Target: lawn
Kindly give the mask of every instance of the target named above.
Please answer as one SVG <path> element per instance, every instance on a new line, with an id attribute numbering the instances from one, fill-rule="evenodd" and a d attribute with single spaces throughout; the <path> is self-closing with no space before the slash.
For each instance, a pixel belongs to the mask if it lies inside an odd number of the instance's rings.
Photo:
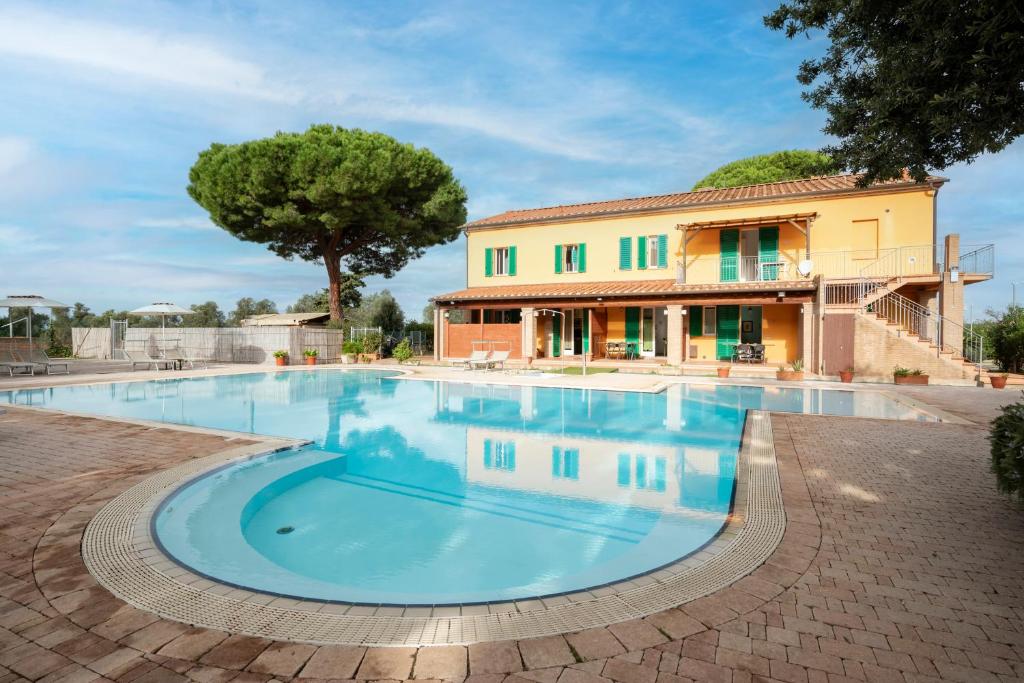
<path id="1" fill-rule="evenodd" d="M 582 367 L 578 366 L 570 366 L 562 368 L 545 368 L 544 372 L 549 373 L 571 375 L 583 375 Z M 600 367 L 587 367 L 587 375 L 598 374 L 618 372 L 618 368 Z"/>

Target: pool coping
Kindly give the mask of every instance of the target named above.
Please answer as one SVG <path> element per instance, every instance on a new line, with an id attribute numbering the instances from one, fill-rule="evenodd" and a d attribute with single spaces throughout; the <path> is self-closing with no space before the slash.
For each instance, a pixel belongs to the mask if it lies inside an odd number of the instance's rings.
<path id="1" fill-rule="evenodd" d="M 160 503 L 183 483 L 231 461 L 257 457 L 297 445 L 273 438 L 192 461 L 158 473 L 125 491 L 103 507 L 89 523 L 82 538 L 82 556 L 89 571 L 107 590 L 135 607 L 187 624 L 259 637 L 313 643 L 382 646 L 459 644 L 537 637 L 571 632 L 643 617 L 702 598 L 737 581 L 764 564 L 781 541 L 787 524 L 769 413 L 748 410 L 740 448 L 732 513 L 718 535 L 701 549 L 676 562 L 641 577 L 582 592 L 514 602 L 438 607 L 373 606 L 290 599 L 228 586 L 190 572 L 161 552 L 151 533 L 150 519 Z"/>

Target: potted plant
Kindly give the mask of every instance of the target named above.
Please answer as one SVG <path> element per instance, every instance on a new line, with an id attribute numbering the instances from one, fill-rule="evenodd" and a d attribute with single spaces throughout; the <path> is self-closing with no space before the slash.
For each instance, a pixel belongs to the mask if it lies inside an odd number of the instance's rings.
<path id="1" fill-rule="evenodd" d="M 414 357 L 414 353 L 408 338 L 405 338 L 396 345 L 392 352 L 393 357 L 401 364 L 409 362 Z"/>
<path id="2" fill-rule="evenodd" d="M 341 359 L 343 364 L 353 364 L 357 362 L 359 354 L 361 353 L 362 347 L 361 343 L 355 340 L 345 340 L 342 345 L 342 352 Z"/>
<path id="3" fill-rule="evenodd" d="M 991 385 L 994 389 L 1001 389 L 1005 388 L 1007 381 L 1008 377 L 1007 373 L 998 373 L 994 374 L 990 374 L 989 378 Z"/>
<path id="4" fill-rule="evenodd" d="M 728 378 L 731 370 L 731 366 L 723 366 L 717 368 L 717 374 L 719 378 Z"/>
<path id="5" fill-rule="evenodd" d="M 910 369 L 897 366 L 894 370 L 894 383 L 898 385 L 928 385 L 928 375 L 924 374 L 920 369 Z"/>
<path id="6" fill-rule="evenodd" d="M 381 333 L 371 332 L 363 336 L 361 340 L 361 352 L 360 356 L 362 361 L 368 363 L 379 359 L 380 347 L 383 341 Z"/>
<path id="7" fill-rule="evenodd" d="M 842 383 L 852 383 L 854 375 L 854 369 L 852 366 L 839 372 L 840 379 Z"/>
<path id="8" fill-rule="evenodd" d="M 273 352 L 273 357 L 275 358 L 275 362 L 277 366 L 284 366 L 288 364 L 288 351 L 284 350 L 278 350 Z"/>
<path id="9" fill-rule="evenodd" d="M 307 365 L 316 365 L 317 361 L 318 353 L 318 349 L 305 349 L 303 352 L 305 363 Z"/>
<path id="10" fill-rule="evenodd" d="M 804 378 L 803 365 L 803 361 L 799 359 L 792 361 L 788 370 L 783 365 L 778 369 L 776 374 L 777 380 L 786 381 L 802 381 Z"/>

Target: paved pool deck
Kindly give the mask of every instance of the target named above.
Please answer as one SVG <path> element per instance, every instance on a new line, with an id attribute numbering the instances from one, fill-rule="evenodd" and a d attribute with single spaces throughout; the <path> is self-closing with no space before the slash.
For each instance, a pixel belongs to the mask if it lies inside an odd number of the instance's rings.
<path id="1" fill-rule="evenodd" d="M 898 390 L 902 394 L 960 418 L 960 422 L 925 423 L 777 414 L 771 417 L 787 521 L 784 539 L 765 563 L 747 577 L 716 593 L 655 615 L 580 632 L 535 639 L 425 648 L 330 646 L 267 640 L 190 626 L 135 609 L 104 590 L 86 570 L 79 548 L 86 524 L 109 500 L 146 478 L 184 462 L 251 445 L 253 439 L 10 407 L 0 418 L 0 683 L 22 680 L 255 682 L 290 678 L 561 683 L 684 683 L 688 681 L 1007 681 L 1024 679 L 1024 509 L 997 493 L 989 469 L 985 422 L 1019 393 L 986 388 L 932 387 Z M 614 375 L 558 378 L 558 383 L 650 391 L 663 377 Z M 532 379 L 492 373 L 487 382 L 518 383 Z M 476 374 L 432 369 L 466 381 Z M 138 372 L 133 379 L 172 375 Z"/>

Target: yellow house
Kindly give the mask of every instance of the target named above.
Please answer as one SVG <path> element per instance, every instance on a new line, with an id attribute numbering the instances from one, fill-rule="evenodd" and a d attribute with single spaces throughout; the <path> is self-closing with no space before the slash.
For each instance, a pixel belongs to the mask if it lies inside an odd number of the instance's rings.
<path id="1" fill-rule="evenodd" d="M 507 212 L 467 223 L 467 288 L 436 296 L 435 354 L 439 359 L 467 357 L 475 349 L 505 352 L 513 359 L 559 358 L 649 362 L 673 365 L 728 362 L 781 365 L 801 361 L 808 371 L 830 375 L 852 367 L 865 376 L 890 373 L 894 364 L 921 368 L 937 377 L 967 377 L 981 341 L 963 330 L 963 285 L 992 277 L 992 245 L 960 249 L 957 234 L 938 241 L 936 222 L 937 196 L 946 179 L 933 176 L 923 183 L 906 178 L 859 187 L 857 175 L 836 176 Z"/>

